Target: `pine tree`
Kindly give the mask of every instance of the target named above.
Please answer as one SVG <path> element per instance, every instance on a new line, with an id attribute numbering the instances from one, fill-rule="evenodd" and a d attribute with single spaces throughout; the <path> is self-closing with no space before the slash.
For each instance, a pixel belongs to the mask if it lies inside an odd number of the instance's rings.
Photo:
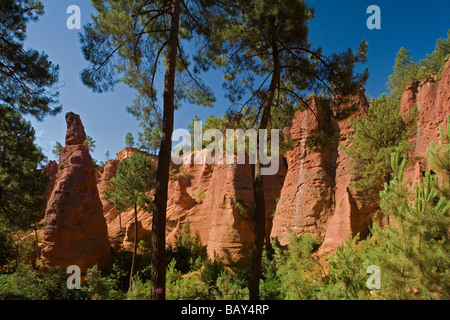
<path id="1" fill-rule="evenodd" d="M 96 146 L 96 142 L 91 136 L 87 135 L 86 139 L 83 144 L 91 154 L 92 153 L 95 151 Z"/>
<path id="2" fill-rule="evenodd" d="M 411 144 L 408 139 L 414 134 L 414 127 L 416 122 L 409 119 L 415 117 L 415 109 L 410 115 L 404 119 L 399 114 L 399 102 L 384 93 L 379 99 L 373 99 L 367 115 L 350 122 L 350 126 L 353 131 L 349 136 L 350 145 L 345 150 L 349 157 L 353 167 L 352 171 L 359 179 L 352 182 L 356 189 L 363 192 L 372 197 L 377 198 L 378 192 L 383 188 L 383 184 L 390 181 L 392 170 L 390 162 L 390 154 L 398 149 L 402 156 L 406 154 L 411 148 Z"/>
<path id="3" fill-rule="evenodd" d="M 134 138 L 131 132 L 128 132 L 125 137 L 125 146 L 128 147 L 134 147 Z"/>
<path id="4" fill-rule="evenodd" d="M 192 69 L 188 57 L 183 49 L 184 43 L 195 39 L 197 44 L 202 45 L 215 35 L 209 31 L 210 27 L 220 25 L 222 19 L 227 19 L 227 5 L 225 0 L 218 3 L 200 0 L 189 1 L 175 0 L 168 1 L 164 0 L 151 1 L 111 0 L 105 1 L 93 0 L 93 5 L 97 13 L 90 24 L 86 25 L 81 40 L 84 55 L 91 65 L 81 73 L 83 82 L 97 92 L 102 92 L 112 89 L 117 82 L 121 81 L 138 91 L 132 109 L 151 121 L 157 121 L 162 129 L 155 193 L 155 208 L 152 225 L 152 282 L 152 299 L 165 299 L 165 234 L 167 195 L 172 144 L 171 137 L 173 129 L 175 107 L 183 100 L 200 105 L 212 105 L 214 97 L 211 91 L 201 80 L 196 73 L 209 67 L 206 63 Z M 154 83 L 157 69 L 165 69 L 162 116 L 157 104 L 156 91 Z"/>
<path id="5" fill-rule="evenodd" d="M 58 93 L 55 86 L 58 80 L 59 67 L 52 64 L 47 55 L 32 49 L 24 50 L 23 43 L 26 38 L 27 24 L 31 21 L 37 21 L 39 16 L 43 14 L 43 6 L 40 0 L 2 0 L 0 4 L 0 103 L 5 104 L 19 113 L 33 115 L 36 119 L 41 120 L 47 115 L 54 115 L 61 111 L 61 106 L 51 107 L 57 103 Z"/>
<path id="6" fill-rule="evenodd" d="M 422 78 L 428 74 L 438 72 L 442 72 L 443 68 L 445 65 L 445 61 L 446 57 L 450 55 L 450 29 L 447 33 L 447 39 L 438 39 L 436 43 L 435 49 L 432 53 L 427 55 L 426 59 L 420 60 L 419 78 Z"/>
<path id="7" fill-rule="evenodd" d="M 57 141 L 54 146 L 52 152 L 57 158 L 59 161 L 61 158 L 62 152 L 64 148 L 64 146 L 58 141 Z"/>
<path id="8" fill-rule="evenodd" d="M 395 62 L 393 69 L 393 74 L 388 77 L 390 81 L 386 85 L 387 89 L 390 91 L 390 95 L 394 98 L 400 100 L 408 84 L 412 81 L 416 80 L 420 80 L 418 74 L 419 68 L 419 64 L 413 61 L 410 55 L 408 50 L 402 47 L 397 54 Z"/>
<path id="9" fill-rule="evenodd" d="M 161 140 L 161 131 L 162 129 L 160 125 L 156 126 L 145 126 L 143 132 L 138 132 L 138 136 L 139 146 L 140 149 L 145 151 L 148 153 L 157 154 Z"/>
<path id="10" fill-rule="evenodd" d="M 27 114 L 34 116 L 37 120 L 41 120 L 47 115 L 54 115 L 61 111 L 61 106 L 54 106 L 58 101 L 59 94 L 56 89 L 59 67 L 52 64 L 47 55 L 32 49 L 25 50 L 23 44 L 26 38 L 27 24 L 38 19 L 43 13 L 43 6 L 40 0 L 5 0 L 0 2 L 0 223 L 8 225 L 9 230 L 28 229 L 33 223 L 36 231 L 36 222 L 41 219 L 45 209 L 46 202 L 43 196 L 47 177 L 38 168 L 45 158 L 40 149 L 34 145 L 35 135 L 31 125 L 20 116 Z"/>
<path id="11" fill-rule="evenodd" d="M 397 299 L 450 299 L 450 240 L 449 236 L 450 224 L 450 198 L 447 192 L 450 168 L 449 158 L 450 126 L 450 116 L 448 116 L 446 134 L 441 126 L 441 140 L 438 146 L 432 144 L 428 150 L 428 159 L 431 170 L 436 173 L 426 172 L 420 184 L 416 184 L 413 190 L 409 187 L 410 182 L 402 178 L 406 161 L 406 157 L 400 162 L 398 152 L 393 154 L 391 158 L 392 167 L 394 172 L 394 179 L 385 184 L 385 190 L 380 193 L 381 201 L 380 205 L 384 214 L 388 215 L 393 223 L 385 230 L 375 226 L 374 233 L 374 240 L 376 241 L 375 260 L 382 270 L 382 289 L 379 294 L 385 297 Z"/>
<path id="12" fill-rule="evenodd" d="M 138 228 L 137 207 L 140 206 L 147 212 L 151 212 L 153 208 L 153 197 L 149 194 L 154 188 L 156 183 L 155 178 L 154 166 L 151 158 L 141 154 L 135 154 L 128 159 L 125 159 L 118 167 L 116 176 L 111 179 L 104 192 L 105 198 L 108 202 L 114 204 L 120 213 L 134 207 L 134 245 L 132 263 L 129 284 L 129 288 L 132 289 L 132 285 L 138 242 Z"/>
<path id="13" fill-rule="evenodd" d="M 41 165 L 45 157 L 39 148 L 34 144 L 35 140 L 35 133 L 30 123 L 24 120 L 21 115 L 11 108 L 0 105 L 0 118 L 5 121 L 0 121 L 0 225 L 5 225 L 11 230 L 27 230 L 33 224 L 42 219 L 45 211 L 46 204 L 46 200 L 43 196 L 48 178 L 38 167 Z"/>

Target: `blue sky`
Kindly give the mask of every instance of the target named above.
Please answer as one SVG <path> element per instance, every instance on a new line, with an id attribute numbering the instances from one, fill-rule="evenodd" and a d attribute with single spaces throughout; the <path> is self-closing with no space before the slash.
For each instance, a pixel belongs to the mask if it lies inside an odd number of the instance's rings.
<path id="1" fill-rule="evenodd" d="M 437 39 L 446 38 L 446 34 L 450 27 L 450 0 L 431 0 L 426 2 L 421 0 L 345 0 L 341 1 L 325 0 L 307 0 L 308 4 L 316 9 L 316 18 L 309 24 L 310 38 L 314 46 L 321 46 L 326 54 L 343 51 L 348 48 L 356 49 L 363 38 L 369 42 L 368 62 L 363 66 L 369 68 L 370 76 L 365 88 L 369 96 L 376 97 L 386 91 L 385 85 L 392 70 L 396 54 L 402 46 L 409 50 L 414 60 L 418 61 L 433 51 Z M 112 156 L 124 148 L 124 138 L 127 132 L 132 132 L 137 140 L 138 125 L 134 117 L 126 112 L 126 108 L 133 100 L 135 92 L 122 84 L 117 85 L 113 92 L 97 94 L 82 84 L 79 76 L 80 72 L 87 64 L 82 55 L 77 34 L 82 30 L 69 30 L 66 26 L 66 21 L 70 15 L 65 12 L 70 5 L 78 5 L 81 9 L 82 26 L 87 23 L 94 12 L 89 0 L 42 0 L 45 7 L 45 13 L 37 23 L 31 23 L 28 28 L 28 38 L 24 46 L 47 52 L 52 62 L 60 66 L 60 101 L 64 110 L 56 117 L 46 117 L 41 123 L 29 117 L 36 131 L 37 142 L 49 159 L 55 159 L 51 151 L 56 141 L 64 142 L 66 127 L 64 117 L 66 112 L 71 111 L 80 114 L 88 135 L 92 136 L 96 142 L 96 149 L 92 156 L 99 161 L 105 160 L 105 152 L 109 150 Z M 193 116 L 198 115 L 204 119 L 210 115 L 222 115 L 229 105 L 221 88 L 222 80 L 220 71 L 213 71 L 204 75 L 204 81 L 214 89 L 217 101 L 213 108 L 208 108 L 186 104 L 175 112 L 175 128 L 186 128 Z M 381 10 L 381 30 L 369 30 L 365 24 L 369 16 L 366 12 L 369 5 L 378 5 Z"/>

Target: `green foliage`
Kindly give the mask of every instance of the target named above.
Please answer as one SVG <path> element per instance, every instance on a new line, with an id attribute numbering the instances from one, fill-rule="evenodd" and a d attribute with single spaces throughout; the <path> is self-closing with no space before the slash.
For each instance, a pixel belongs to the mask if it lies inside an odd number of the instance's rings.
<path id="1" fill-rule="evenodd" d="M 128 291 L 127 295 L 127 299 L 134 300 L 151 300 L 151 285 L 150 281 L 142 281 L 140 277 L 136 275 L 133 280 L 131 290 Z"/>
<path id="2" fill-rule="evenodd" d="M 200 277 L 202 281 L 203 282 L 210 287 L 213 287 L 221 273 L 225 270 L 223 261 L 217 256 L 215 254 L 213 259 L 209 258 L 205 259 L 203 263 L 203 268 L 201 272 L 201 277 Z"/>
<path id="3" fill-rule="evenodd" d="M 217 278 L 215 286 L 216 287 L 214 295 L 217 300 L 247 300 L 249 293 L 245 280 L 232 273 L 231 271 L 227 269 L 221 272 Z"/>
<path id="4" fill-rule="evenodd" d="M 312 98 L 316 100 L 317 111 L 321 116 L 321 122 L 318 121 L 320 125 L 318 129 L 312 131 L 308 136 L 305 143 L 305 147 L 312 150 L 316 152 L 326 152 L 329 148 L 334 146 L 338 144 L 340 136 L 340 133 L 336 124 L 337 123 L 333 121 L 335 116 L 330 106 L 331 104 L 330 100 L 318 97 L 320 98 Z M 352 109 L 352 110 L 349 114 L 353 113 L 356 109 Z M 344 116 L 342 110 L 340 116 Z"/>
<path id="5" fill-rule="evenodd" d="M 52 153 L 56 156 L 59 161 L 61 158 L 62 152 L 64 148 L 64 147 L 58 140 L 53 147 Z"/>
<path id="6" fill-rule="evenodd" d="M 204 258 L 205 254 L 199 233 L 197 232 L 193 237 L 191 233 L 189 220 L 185 225 L 184 229 L 180 236 L 179 233 L 175 235 L 175 247 L 169 246 L 169 247 L 166 253 L 166 258 L 168 262 L 175 261 L 175 265 L 176 269 L 184 273 L 195 270 L 198 266 L 200 260 Z"/>
<path id="7" fill-rule="evenodd" d="M 450 199 L 450 132 L 450 115 L 447 115 L 447 128 L 445 132 L 442 126 L 440 128 L 440 135 L 441 139 L 437 145 L 432 141 L 427 151 L 427 159 L 430 166 L 434 170 L 438 172 L 442 172 L 440 179 L 440 183 L 439 190 L 444 198 Z"/>
<path id="8" fill-rule="evenodd" d="M 101 273 L 96 264 L 95 266 L 87 270 L 85 279 L 86 283 L 82 288 L 82 291 L 86 293 L 90 299 L 95 300 L 114 300 L 123 298 L 123 294 L 117 290 L 115 282 L 111 278 L 103 277 Z"/>
<path id="9" fill-rule="evenodd" d="M 202 188 L 201 186 L 198 192 L 199 203 L 203 203 L 202 202 L 205 197 L 205 192 Z"/>
<path id="10" fill-rule="evenodd" d="M 42 1 L 33 0 L 2 0 L 0 4 L 0 104 L 2 108 L 6 105 L 15 112 L 33 115 L 36 119 L 41 120 L 47 115 L 54 115 L 61 111 L 61 106 L 51 108 L 57 103 L 58 93 L 55 86 L 58 81 L 59 67 L 52 64 L 47 55 L 32 49 L 24 50 L 28 22 L 36 22 L 40 15 L 44 14 Z"/>
<path id="11" fill-rule="evenodd" d="M 148 153 L 157 154 L 161 141 L 161 135 L 162 129 L 161 125 L 156 125 L 150 124 L 152 125 L 141 125 L 143 128 L 143 132 L 139 132 L 138 134 L 139 148 L 147 152 Z"/>
<path id="12" fill-rule="evenodd" d="M 439 81 L 444 67 L 446 57 L 450 55 L 450 29 L 447 34 L 447 39 L 437 39 L 435 50 L 424 59 L 423 59 L 418 63 L 413 61 L 408 50 L 402 47 L 397 54 L 397 55 L 393 69 L 393 74 L 389 76 L 389 82 L 385 85 L 390 92 L 390 95 L 395 99 L 400 100 L 404 91 L 409 83 L 412 81 L 421 81 L 426 76 L 430 74 L 436 73 L 438 74 L 437 79 Z"/>
<path id="13" fill-rule="evenodd" d="M 83 143 L 83 144 L 90 153 L 93 153 L 96 147 L 95 143 L 97 142 L 92 138 L 92 137 L 88 135 L 86 139 Z"/>
<path id="14" fill-rule="evenodd" d="M 442 74 L 443 69 L 445 65 L 445 60 L 450 54 L 450 29 L 447 33 L 447 39 L 442 38 L 437 40 L 436 44 L 435 49 L 432 53 L 427 55 L 426 59 L 420 60 L 420 64 L 419 75 L 422 78 L 428 74 L 433 73 L 438 73 Z"/>
<path id="15" fill-rule="evenodd" d="M 168 266 L 166 274 L 166 281 L 167 299 L 172 300 L 187 300 L 208 299 L 208 286 L 204 282 L 200 280 L 197 274 L 192 274 L 182 277 L 180 272 L 175 267 L 177 261 L 173 260 Z"/>
<path id="16" fill-rule="evenodd" d="M 57 268 L 52 269 L 47 273 L 41 273 L 33 270 L 31 266 L 26 264 L 20 263 L 15 273 L 8 275 L 0 275 L 0 300 L 4 299 L 47 300 L 76 299 L 83 298 L 83 294 L 77 291 L 80 290 L 68 290 L 66 282 L 66 275 L 63 269 Z"/>
<path id="17" fill-rule="evenodd" d="M 235 203 L 235 207 L 237 212 L 239 216 L 243 218 L 247 217 L 247 211 L 248 211 L 241 202 L 242 201 L 238 201 Z"/>
<path id="18" fill-rule="evenodd" d="M 354 132 L 348 136 L 351 144 L 345 150 L 348 155 L 353 166 L 353 173 L 361 178 L 352 182 L 356 189 L 361 191 L 368 192 L 376 197 L 378 192 L 382 187 L 384 182 L 390 181 L 392 170 L 390 164 L 390 154 L 398 149 L 402 155 L 406 154 L 411 148 L 411 144 L 408 139 L 415 133 L 414 129 L 416 125 L 416 121 L 406 121 L 399 114 L 399 104 L 395 100 L 384 94 L 380 98 L 372 100 L 368 113 L 361 119 L 357 119 L 349 123 Z"/>
<path id="19" fill-rule="evenodd" d="M 322 279 L 323 284 L 318 295 L 318 299 L 349 300 L 353 300 L 368 299 L 369 291 L 366 285 L 367 276 L 366 272 L 367 268 L 370 264 L 367 256 L 367 252 L 370 248 L 368 241 L 363 241 L 359 242 L 359 236 L 348 239 L 345 243 L 341 244 L 333 254 L 333 255 L 327 262 L 329 269 L 329 273 Z"/>
<path id="20" fill-rule="evenodd" d="M 381 200 L 380 207 L 389 218 L 392 223 L 386 230 L 375 226 L 374 233 L 374 238 L 377 243 L 374 256 L 379 266 L 384 270 L 382 281 L 384 288 L 380 293 L 383 298 L 394 299 L 449 299 L 450 285 L 450 242 L 448 230 L 450 230 L 450 199 L 446 193 L 442 191 L 442 186 L 446 183 L 440 184 L 439 180 L 448 181 L 450 168 L 446 162 L 439 162 L 443 151 L 448 156 L 448 136 L 441 127 L 441 140 L 439 147 L 433 144 L 428 150 L 428 159 L 431 167 L 438 175 L 426 172 L 420 184 L 411 189 L 409 181 L 403 179 L 403 174 L 406 162 L 406 158 L 400 161 L 399 152 L 392 154 L 391 160 L 394 177 L 380 194 Z M 446 126 L 450 124 L 449 118 Z"/>
<path id="21" fill-rule="evenodd" d="M 131 132 L 128 132 L 125 137 L 125 146 L 128 147 L 134 147 L 134 138 Z"/>
<path id="22" fill-rule="evenodd" d="M 416 80 L 420 80 L 418 76 L 419 64 L 413 61 L 411 56 L 409 55 L 409 51 L 403 47 L 402 47 L 397 54 L 395 62 L 393 69 L 393 74 L 389 76 L 389 82 L 385 84 L 387 88 L 390 92 L 390 95 L 395 99 L 400 100 L 402 96 L 405 89 L 409 82 Z"/>
<path id="23" fill-rule="evenodd" d="M 46 205 L 46 200 L 43 196 L 48 179 L 48 177 L 38 168 L 42 163 L 45 157 L 39 148 L 34 144 L 35 138 L 35 132 L 30 123 L 23 119 L 21 115 L 11 108 L 0 104 L 0 150 L 1 154 L 0 161 L 0 224 L 14 230 L 21 229 L 27 229 L 34 223 L 43 218 Z"/>
<path id="24" fill-rule="evenodd" d="M 155 172 L 153 163 L 150 157 L 140 154 L 135 154 L 128 159 L 125 159 L 118 167 L 117 172 L 115 177 L 111 179 L 104 192 L 106 200 L 115 205 L 118 211 L 122 212 L 136 205 L 143 207 L 146 211 L 151 212 L 153 198 L 148 193 L 155 187 Z"/>
<path id="25" fill-rule="evenodd" d="M 274 260 L 276 261 L 276 274 L 280 281 L 280 290 L 283 294 L 283 298 L 289 300 L 305 300 L 314 299 L 318 290 L 318 285 L 315 280 L 318 272 L 320 276 L 321 271 L 311 253 L 318 249 L 318 242 L 308 233 L 297 238 L 293 233 L 290 239 L 288 251 L 283 251 L 277 248 L 275 250 Z"/>
<path id="26" fill-rule="evenodd" d="M 4 227 L 0 227 L 0 265 L 6 265 L 10 259 L 14 258 L 14 244 L 12 236 L 10 232 Z M 0 271 L 1 273 L 1 268 Z"/>

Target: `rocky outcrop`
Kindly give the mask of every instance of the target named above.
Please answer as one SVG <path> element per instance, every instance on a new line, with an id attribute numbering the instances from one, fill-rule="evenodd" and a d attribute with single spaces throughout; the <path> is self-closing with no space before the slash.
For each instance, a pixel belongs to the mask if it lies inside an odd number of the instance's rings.
<path id="1" fill-rule="evenodd" d="M 418 108 L 417 130 L 416 135 L 412 140 L 414 147 L 409 156 L 409 161 L 405 169 L 405 178 L 410 179 L 412 184 L 420 181 L 422 176 L 423 171 L 429 170 L 425 157 L 427 149 L 431 142 L 437 143 L 439 140 L 439 126 L 446 128 L 446 118 L 450 111 L 450 60 L 448 57 L 439 83 L 433 76 L 427 76 L 421 83 L 416 83 L 417 89 L 412 91 L 407 89 L 402 98 L 400 112 L 403 116 L 411 110 L 413 106 L 417 104 Z"/>
<path id="2" fill-rule="evenodd" d="M 233 266 L 239 266 L 246 262 L 254 241 L 254 232 L 253 211 L 254 205 L 253 182 L 253 170 L 250 164 L 192 164 L 175 165 L 172 162 L 168 196 L 166 224 L 166 239 L 168 244 L 173 244 L 177 234 L 181 233 L 187 223 L 189 223 L 192 234 L 198 233 L 209 255 L 223 259 L 225 264 Z M 286 169 L 285 163 L 281 161 L 278 175 L 264 177 L 266 212 L 267 223 L 266 236 L 270 234 L 272 216 L 283 182 Z M 152 214 L 141 211 L 138 212 L 139 230 L 138 236 L 151 232 Z M 134 222 L 133 210 L 122 213 L 122 226 L 128 230 Z M 108 220 L 108 231 L 111 238 L 118 232 L 118 216 L 112 220 Z M 132 237 L 127 237 L 123 244 L 124 247 L 130 247 L 130 241 L 134 241 Z M 195 157 L 194 153 L 186 157 Z M 207 151 L 201 150 L 202 155 Z M 110 214 L 105 213 L 110 218 Z M 105 166 L 104 177 L 106 172 Z"/>
<path id="3" fill-rule="evenodd" d="M 105 269 L 109 264 L 110 252 L 110 244 L 108 238 L 107 227 L 103 212 L 102 204 L 99 197 L 96 181 L 96 173 L 91 156 L 83 143 L 86 139 L 83 125 L 78 115 L 71 113 L 66 114 L 67 129 L 66 142 L 62 154 L 54 187 L 49 200 L 45 216 L 45 223 L 43 231 L 42 256 L 44 267 L 48 268 L 55 266 L 66 268 L 70 265 L 78 265 L 83 275 L 87 269 L 97 264 L 101 269 Z"/>
<path id="4" fill-rule="evenodd" d="M 350 119 L 361 118 L 368 112 L 369 104 L 366 99 L 364 89 L 362 89 L 357 96 L 351 98 L 345 106 L 336 106 L 337 109 L 347 109 L 354 105 L 357 111 L 348 118 L 338 121 L 338 125 L 340 134 L 340 141 L 337 147 L 336 170 L 334 179 L 335 183 L 334 194 L 334 199 L 332 207 L 333 214 L 327 222 L 324 240 L 319 252 L 324 253 L 334 250 L 337 246 L 345 241 L 350 237 L 354 237 L 359 233 L 361 237 L 367 236 L 368 227 L 372 221 L 371 215 L 377 207 L 378 202 L 378 198 L 377 194 L 372 195 L 362 194 L 356 191 L 351 182 L 359 177 L 352 173 L 352 168 L 345 150 L 350 144 L 348 137 L 351 133 L 350 123 Z"/>
<path id="5" fill-rule="evenodd" d="M 345 150 L 349 146 L 350 119 L 364 116 L 370 108 L 363 89 L 343 105 L 335 102 L 333 106 L 335 112 L 341 109 L 354 112 L 351 117 L 330 118 L 321 106 L 324 101 L 319 98 L 310 98 L 309 110 L 296 113 L 291 126 L 287 128 L 295 145 L 280 162 L 278 174 L 263 177 L 266 212 L 266 240 L 277 238 L 282 245 L 287 245 L 291 232 L 298 235 L 308 232 L 315 233 L 323 242 L 318 253 L 329 253 L 345 240 L 358 234 L 365 236 L 371 223 L 379 201 L 377 197 L 359 193 L 352 187 L 352 181 L 359 178 L 351 171 L 351 164 Z M 105 233 L 105 219 L 109 235 L 112 240 L 119 232 L 119 218 L 117 210 L 104 199 L 103 190 L 115 173 L 120 162 L 136 153 L 146 153 L 134 148 L 126 148 L 117 154 L 117 158 L 108 162 L 97 178 L 89 154 L 82 144 L 85 139 L 84 129 L 76 115 L 68 115 L 68 134 L 59 169 L 51 162 L 44 170 L 51 177 L 47 190 L 52 190 L 47 211 L 43 252 L 45 265 L 70 263 L 85 266 L 107 260 Z M 172 163 L 168 192 L 166 238 L 168 244 L 172 244 L 188 222 L 193 233 L 198 233 L 209 255 L 221 258 L 228 266 L 239 266 L 246 262 L 254 241 L 254 214 L 253 167 L 248 164 L 190 164 L 176 165 Z M 446 124 L 445 120 L 450 111 L 450 62 L 447 63 L 440 81 L 431 76 L 421 82 L 413 82 L 408 85 L 401 100 L 400 113 L 406 115 L 417 105 L 417 135 L 411 139 L 414 146 L 404 175 L 414 183 L 420 181 L 423 170 L 428 170 L 425 158 L 427 148 L 431 141 L 438 142 L 438 127 Z M 340 134 L 339 143 L 332 143 L 322 149 L 312 150 L 306 146 L 309 136 L 324 128 L 331 128 Z M 131 249 L 134 239 L 134 211 L 130 210 L 121 214 L 125 237 L 120 239 L 122 248 Z M 138 240 L 151 232 L 152 214 L 138 209 Z M 146 154 L 157 164 L 158 157 Z M 103 220 L 99 218 L 101 210 L 104 216 Z M 195 153 L 185 156 L 194 158 Z"/>
<path id="6" fill-rule="evenodd" d="M 130 158 L 132 155 L 140 153 L 138 154 L 141 154 L 146 155 L 152 158 L 153 161 L 157 163 L 157 161 L 158 157 L 154 155 L 149 154 L 136 148 L 132 147 L 126 147 L 126 148 L 116 154 L 116 159 L 114 160 L 121 161 L 124 159 Z"/>
<path id="7" fill-rule="evenodd" d="M 118 160 L 110 160 L 104 165 L 103 172 L 100 177 L 98 181 L 97 187 L 99 192 L 100 199 L 103 207 L 103 213 L 107 223 L 115 219 L 119 214 L 115 206 L 107 201 L 104 196 L 104 189 L 111 179 L 111 178 L 115 177 L 117 169 L 119 162 Z"/>
<path id="8" fill-rule="evenodd" d="M 336 158 L 335 145 L 327 146 L 325 150 L 314 151 L 306 147 L 307 138 L 314 132 L 325 126 L 336 126 L 321 110 L 320 104 L 325 102 L 313 96 L 310 100 L 311 111 L 297 111 L 292 124 L 288 130 L 295 143 L 294 148 L 286 153 L 287 172 L 276 209 L 271 235 L 272 239 L 276 238 L 282 246 L 288 244 L 291 234 L 300 234 L 310 231 L 318 234 L 323 237 L 325 231 L 324 227 L 328 217 L 332 212 L 334 181 Z"/>
<path id="9" fill-rule="evenodd" d="M 54 187 L 56 179 L 56 176 L 58 172 L 58 165 L 56 161 L 50 161 L 48 162 L 43 171 L 47 175 L 49 179 L 47 183 L 46 188 L 44 195 L 47 200 L 49 199 Z"/>

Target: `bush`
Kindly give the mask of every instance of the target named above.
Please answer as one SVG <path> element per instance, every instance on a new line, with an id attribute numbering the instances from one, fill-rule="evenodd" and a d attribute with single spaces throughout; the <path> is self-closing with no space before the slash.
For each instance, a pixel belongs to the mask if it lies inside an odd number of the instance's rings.
<path id="1" fill-rule="evenodd" d="M 108 277 L 102 277 L 101 273 L 96 264 L 95 266 L 87 270 L 85 279 L 86 285 L 82 289 L 82 291 L 86 292 L 88 296 L 93 300 L 113 300 L 122 299 L 123 295 L 117 288 L 116 284 L 114 280 Z"/>
<path id="2" fill-rule="evenodd" d="M 175 259 L 176 263 L 176 269 L 183 273 L 187 273 L 198 269 L 201 263 L 200 262 L 201 260 L 206 254 L 203 247 L 199 233 L 197 232 L 195 236 L 191 235 L 189 220 L 186 224 L 182 233 L 175 236 L 175 247 L 170 246 L 166 254 L 167 261 L 168 263 Z"/>
<path id="3" fill-rule="evenodd" d="M 20 263 L 17 268 L 15 273 L 10 275 L 3 275 L 0 279 L 0 299 L 48 300 L 77 299 L 85 299 L 85 295 L 77 290 L 71 290 L 67 288 L 66 275 L 64 271 L 58 267 L 52 269 L 47 273 L 41 273 L 33 270 L 29 264 Z"/>
<path id="4" fill-rule="evenodd" d="M 133 277 L 132 287 L 131 290 L 129 290 L 127 294 L 127 298 L 131 300 L 151 300 L 151 282 L 149 281 L 142 281 L 138 274 L 137 275 Z"/>
<path id="5" fill-rule="evenodd" d="M 216 282 L 216 299 L 221 300 L 243 300 L 248 299 L 249 292 L 247 287 L 245 281 L 234 275 L 228 270 L 224 270 L 218 275 Z"/>

